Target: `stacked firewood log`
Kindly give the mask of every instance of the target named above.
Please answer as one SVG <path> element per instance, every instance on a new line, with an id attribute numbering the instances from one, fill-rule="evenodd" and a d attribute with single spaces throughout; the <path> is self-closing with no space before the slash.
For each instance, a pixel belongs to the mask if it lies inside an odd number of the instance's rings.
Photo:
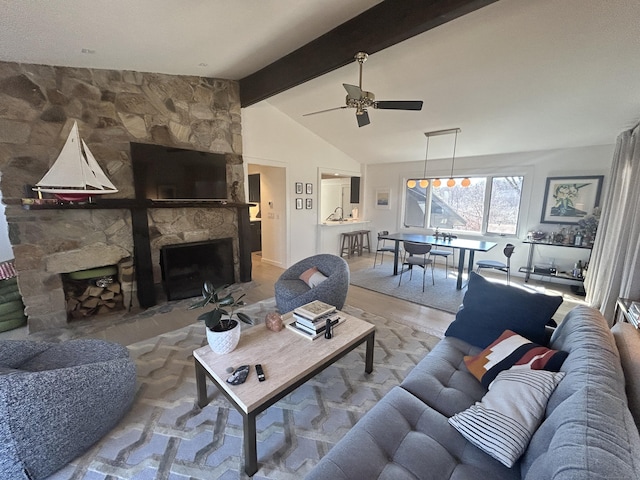
<path id="1" fill-rule="evenodd" d="M 73 281 L 74 285 L 69 285 L 67 292 L 67 311 L 70 318 L 75 319 L 79 319 L 95 315 L 99 315 L 123 309 L 123 297 L 120 283 L 116 282 L 111 283 L 105 286 L 98 286 L 85 281 Z"/>

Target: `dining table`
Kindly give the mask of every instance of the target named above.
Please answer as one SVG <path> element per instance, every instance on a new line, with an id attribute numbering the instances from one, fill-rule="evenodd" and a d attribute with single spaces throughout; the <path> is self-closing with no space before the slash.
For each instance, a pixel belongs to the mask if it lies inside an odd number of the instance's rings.
<path id="1" fill-rule="evenodd" d="M 429 244 L 440 247 L 447 247 L 459 250 L 458 271 L 456 285 L 457 291 L 462 289 L 466 252 L 469 252 L 468 259 L 468 272 L 473 271 L 474 257 L 476 251 L 486 252 L 495 247 L 498 243 L 482 240 L 464 239 L 440 236 L 411 233 L 394 233 L 379 236 L 382 239 L 394 241 L 394 267 L 393 274 L 398 275 L 400 242 L 410 242 L 424 244 Z"/>

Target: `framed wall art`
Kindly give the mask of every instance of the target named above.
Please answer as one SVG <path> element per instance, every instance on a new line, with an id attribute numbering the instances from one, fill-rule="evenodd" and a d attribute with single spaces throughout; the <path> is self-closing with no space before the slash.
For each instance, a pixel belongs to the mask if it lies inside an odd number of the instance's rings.
<path id="1" fill-rule="evenodd" d="M 311 183 L 306 183 L 306 194 L 311 195 L 313 192 L 313 184 Z"/>
<path id="2" fill-rule="evenodd" d="M 312 209 L 312 198 L 306 198 L 306 209 Z"/>
<path id="3" fill-rule="evenodd" d="M 303 199 L 301 198 L 296 198 L 296 209 L 298 210 L 303 209 Z"/>
<path id="4" fill-rule="evenodd" d="M 387 210 L 391 208 L 390 202 L 391 194 L 391 188 L 377 188 L 375 194 L 375 208 L 380 209 L 387 209 Z"/>
<path id="5" fill-rule="evenodd" d="M 579 220 L 593 213 L 594 208 L 599 205 L 603 180 L 604 176 L 575 176 L 571 177 L 547 177 L 541 219 L 541 223 L 566 224 L 578 224 Z"/>
<path id="6" fill-rule="evenodd" d="M 301 182 L 295 182 L 295 193 L 298 194 L 303 194 L 303 183 Z"/>

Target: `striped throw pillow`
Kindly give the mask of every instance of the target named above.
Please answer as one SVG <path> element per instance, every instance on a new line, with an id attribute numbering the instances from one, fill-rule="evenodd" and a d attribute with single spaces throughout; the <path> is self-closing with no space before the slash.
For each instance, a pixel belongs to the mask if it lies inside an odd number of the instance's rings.
<path id="1" fill-rule="evenodd" d="M 500 372 L 481 401 L 450 418 L 449 422 L 465 439 L 509 468 L 511 468 L 525 451 L 531 438 L 540 424 L 545 412 L 548 400 L 557 385 L 564 376 L 564 372 L 554 372 L 516 368 Z"/>
<path id="2" fill-rule="evenodd" d="M 506 330 L 491 344 L 476 356 L 465 356 L 464 361 L 469 371 L 487 388 L 500 372 L 515 366 L 535 370 L 545 370 L 555 372 L 559 370 L 567 356 L 567 352 L 550 349 L 539 345 L 510 330 Z"/>

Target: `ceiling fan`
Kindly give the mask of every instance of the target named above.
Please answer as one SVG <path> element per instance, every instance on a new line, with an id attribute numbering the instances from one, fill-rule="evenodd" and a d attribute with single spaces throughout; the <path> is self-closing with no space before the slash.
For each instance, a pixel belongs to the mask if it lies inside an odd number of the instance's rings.
<path id="1" fill-rule="evenodd" d="M 368 54 L 363 52 L 358 52 L 354 57 L 359 64 L 359 85 L 342 84 L 347 92 L 346 101 L 346 105 L 342 106 L 305 114 L 303 116 L 313 115 L 341 109 L 352 108 L 356 108 L 356 117 L 359 128 L 368 125 L 370 121 L 367 109 L 372 106 L 375 109 L 406 110 L 412 110 L 417 111 L 422 109 L 423 101 L 375 101 L 375 95 L 371 92 L 362 90 L 362 77 L 363 63 L 368 59 Z"/>

